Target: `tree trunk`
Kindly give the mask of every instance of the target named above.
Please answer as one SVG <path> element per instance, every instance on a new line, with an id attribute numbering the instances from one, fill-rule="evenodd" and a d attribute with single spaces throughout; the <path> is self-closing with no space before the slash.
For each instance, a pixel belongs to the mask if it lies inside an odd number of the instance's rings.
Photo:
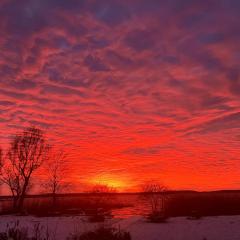
<path id="1" fill-rule="evenodd" d="M 52 197 L 53 211 L 55 211 L 57 207 L 57 200 L 56 191 L 56 187 L 55 183 L 53 189 L 52 193 Z"/>
<path id="2" fill-rule="evenodd" d="M 21 194 L 20 200 L 19 198 L 17 209 L 19 213 L 22 213 L 23 211 L 23 206 L 25 195 L 26 194 L 22 195 Z"/>
<path id="3" fill-rule="evenodd" d="M 17 196 L 13 196 L 13 210 L 14 212 L 18 211 L 18 203 L 19 197 Z"/>
<path id="4" fill-rule="evenodd" d="M 23 187 L 22 192 L 19 198 L 18 205 L 17 207 L 19 212 L 21 213 L 23 210 L 24 199 L 25 199 L 27 187 L 28 185 L 29 179 L 30 178 L 26 179 Z"/>

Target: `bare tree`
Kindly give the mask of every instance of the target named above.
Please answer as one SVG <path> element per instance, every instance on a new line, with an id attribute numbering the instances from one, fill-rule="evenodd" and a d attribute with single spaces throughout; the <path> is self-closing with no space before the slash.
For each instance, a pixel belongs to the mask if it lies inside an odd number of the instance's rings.
<path id="1" fill-rule="evenodd" d="M 70 184 L 66 182 L 65 179 L 67 168 L 67 155 L 64 150 L 56 150 L 52 149 L 51 153 L 49 156 L 49 160 L 46 165 L 46 175 L 47 179 L 46 183 L 43 184 L 46 189 L 52 194 L 53 198 L 53 203 L 55 203 L 56 199 L 56 194 L 63 190 L 68 188 Z"/>
<path id="2" fill-rule="evenodd" d="M 33 173 L 41 166 L 44 161 L 48 158 L 49 146 L 46 142 L 43 133 L 40 129 L 33 127 L 28 128 L 20 134 L 14 136 L 9 148 L 2 161 L 0 171 L 0 181 L 8 186 L 12 194 L 13 198 L 13 205 L 15 210 L 20 211 L 22 210 L 24 199 L 31 183 L 31 178 Z M 4 155 L 1 153 L 2 157 Z"/>
<path id="3" fill-rule="evenodd" d="M 93 186 L 90 192 L 93 193 L 100 193 L 104 194 L 115 193 L 117 192 L 115 188 L 114 187 L 103 184 L 97 184 Z"/>
<path id="4" fill-rule="evenodd" d="M 0 174 L 1 174 L 3 166 L 3 151 L 1 147 L 0 148 Z M 4 183 L 1 181 L 1 177 L 0 179 L 0 186 Z"/>
<path id="5" fill-rule="evenodd" d="M 89 220 L 92 222 L 99 222 L 103 221 L 107 218 L 111 218 L 112 217 L 111 210 L 111 206 L 113 202 L 116 202 L 115 196 L 116 195 L 112 194 L 117 192 L 115 188 L 104 184 L 99 183 L 99 184 L 94 185 L 91 190 L 90 193 L 94 194 L 91 198 L 92 202 L 93 205 L 90 213 L 89 214 Z"/>
<path id="6" fill-rule="evenodd" d="M 1 171 L 3 167 L 3 151 L 1 147 L 0 148 L 0 174 L 1 172 Z M 1 184 L 2 184 L 1 180 L 0 183 Z"/>
<path id="7" fill-rule="evenodd" d="M 143 185 L 142 188 L 144 195 L 145 199 L 146 199 L 149 201 L 151 209 L 151 213 L 148 216 L 149 220 L 155 222 L 165 221 L 165 205 L 166 195 L 165 193 L 167 189 L 165 186 L 157 182 L 151 181 L 152 182 L 148 182 Z"/>
<path id="8" fill-rule="evenodd" d="M 3 157 L 3 152 L 1 148 L 0 149 L 0 167 L 2 165 Z"/>

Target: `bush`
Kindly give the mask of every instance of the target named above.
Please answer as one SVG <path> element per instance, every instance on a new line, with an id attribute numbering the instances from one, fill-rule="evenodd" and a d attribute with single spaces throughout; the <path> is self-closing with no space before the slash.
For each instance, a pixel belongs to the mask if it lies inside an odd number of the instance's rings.
<path id="1" fill-rule="evenodd" d="M 0 240 L 50 240 L 50 237 L 48 231 L 45 231 L 43 227 L 39 224 L 35 224 L 34 227 L 33 232 L 33 236 L 31 237 L 29 236 L 27 228 L 20 228 L 19 221 L 17 221 L 11 224 L 7 224 L 7 228 L 5 232 L 1 232 L 0 235 Z"/>
<path id="2" fill-rule="evenodd" d="M 15 240 L 25 240 L 29 239 L 27 229 L 21 228 L 19 227 L 19 223 L 18 221 L 12 224 L 14 225 L 10 226 L 9 224 L 7 224 L 7 228 L 5 232 L 1 232 L 0 235 L 0 240 L 10 240 L 8 239 Z"/>
<path id="3" fill-rule="evenodd" d="M 187 219 L 192 220 L 198 220 L 202 218 L 202 215 L 197 211 L 195 211 L 193 210 L 190 215 L 190 216 L 187 217 Z"/>
<path id="4" fill-rule="evenodd" d="M 131 240 L 131 237 L 129 232 L 126 232 L 119 229 L 113 228 L 99 227 L 100 228 L 80 234 L 76 233 L 77 234 L 73 234 L 66 240 Z"/>
<path id="5" fill-rule="evenodd" d="M 111 211 L 105 210 L 107 209 L 95 208 L 97 209 L 93 209 L 87 212 L 88 218 L 90 222 L 103 222 L 107 219 L 113 218 L 112 217 Z"/>
<path id="6" fill-rule="evenodd" d="M 149 222 L 154 223 L 163 223 L 167 222 L 167 216 L 166 216 L 161 212 L 153 212 L 149 214 L 148 213 L 147 217 L 146 217 Z"/>

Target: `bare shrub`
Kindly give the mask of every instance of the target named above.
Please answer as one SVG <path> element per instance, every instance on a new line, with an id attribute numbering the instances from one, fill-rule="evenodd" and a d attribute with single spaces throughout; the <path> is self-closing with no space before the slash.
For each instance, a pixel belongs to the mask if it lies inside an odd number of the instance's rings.
<path id="1" fill-rule="evenodd" d="M 130 233 L 119 229 L 101 226 L 94 230 L 90 231 L 80 234 L 73 234 L 68 237 L 67 240 L 131 240 L 131 236 Z"/>
<path id="2" fill-rule="evenodd" d="M 166 187 L 163 185 L 156 182 L 146 182 L 142 187 L 144 198 L 149 202 L 150 208 L 150 212 L 151 213 L 147 214 L 147 219 L 151 222 L 165 222 L 167 218 L 165 210 L 166 208 Z"/>
<path id="3" fill-rule="evenodd" d="M 12 224 L 7 224 L 7 228 L 5 232 L 1 232 L 0 235 L 0 240 L 10 240 L 8 239 L 15 240 L 27 240 L 29 239 L 28 234 L 28 232 L 26 228 L 20 228 L 19 223 L 19 221 L 17 221 Z"/>
<path id="4" fill-rule="evenodd" d="M 5 231 L 0 233 L 0 240 L 56 240 L 55 237 L 56 233 L 51 234 L 49 231 L 49 229 L 44 227 L 40 224 L 38 223 L 33 225 L 33 231 L 32 236 L 29 236 L 29 233 L 28 228 L 26 228 L 20 227 L 20 223 L 19 221 L 15 221 L 15 222 L 6 224 L 8 225 Z"/>
<path id="5" fill-rule="evenodd" d="M 91 191 L 89 192 L 93 194 L 92 196 L 93 206 L 89 211 L 88 213 L 90 222 L 102 222 L 106 220 L 107 218 L 111 218 L 112 216 L 110 206 L 110 202 L 113 197 L 112 193 L 116 193 L 116 189 L 113 188 L 106 185 L 100 184 L 96 184 L 98 185 L 94 185 Z"/>

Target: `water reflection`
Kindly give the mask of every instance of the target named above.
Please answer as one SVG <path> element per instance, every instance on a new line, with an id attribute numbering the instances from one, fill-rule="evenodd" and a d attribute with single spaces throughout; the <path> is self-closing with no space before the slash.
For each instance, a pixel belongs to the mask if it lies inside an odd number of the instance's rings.
<path id="1" fill-rule="evenodd" d="M 151 203 L 147 197 L 142 194 L 120 194 L 117 193 L 113 194 L 82 194 L 62 195 L 57 197 L 56 205 L 52 206 L 52 200 L 51 196 L 27 197 L 24 206 L 27 215 L 28 214 L 40 216 L 65 215 L 89 215 L 93 213 L 101 213 L 106 214 L 107 217 L 126 218 L 133 216 L 146 216 L 152 209 Z M 170 193 L 164 196 L 167 200 L 165 205 L 165 210 L 168 217 L 177 216 L 193 216 L 193 217 L 217 215 L 233 215 L 240 214 L 240 191 L 234 192 L 214 192 L 208 193 L 186 192 L 180 192 Z M 0 201 L 0 214 L 11 214 L 12 206 L 10 198 L 2 198 Z"/>

